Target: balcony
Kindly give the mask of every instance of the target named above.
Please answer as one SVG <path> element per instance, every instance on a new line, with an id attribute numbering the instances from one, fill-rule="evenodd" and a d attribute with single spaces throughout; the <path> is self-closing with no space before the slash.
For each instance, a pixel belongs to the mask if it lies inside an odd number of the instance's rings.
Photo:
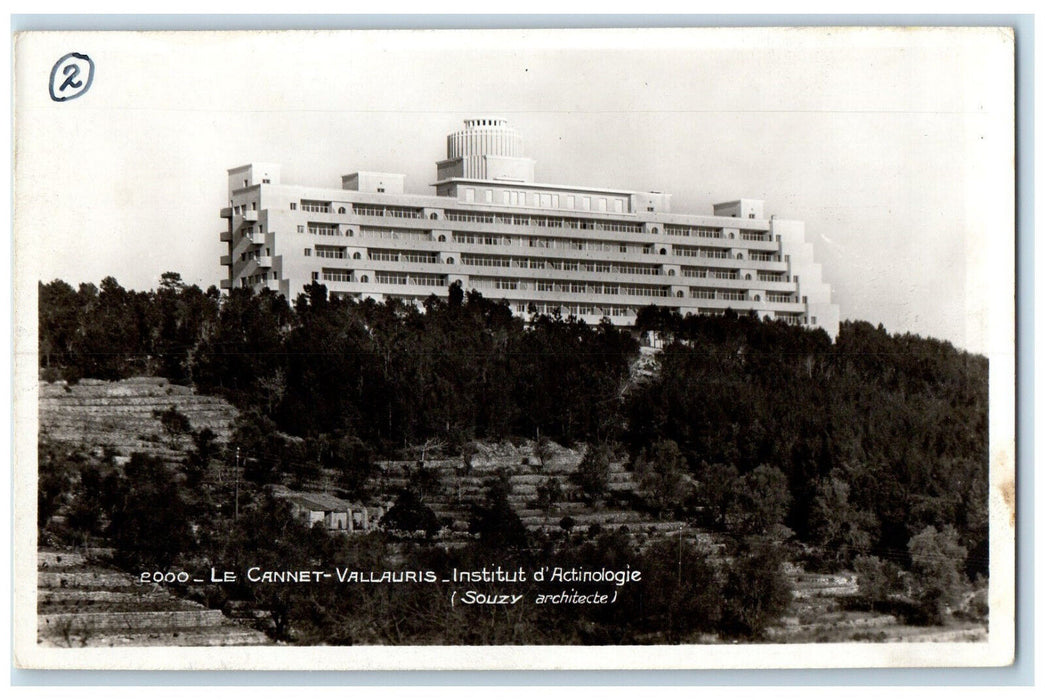
<path id="1" fill-rule="evenodd" d="M 255 210 L 245 210 L 243 213 L 243 217 L 244 221 L 249 221 L 254 222 L 258 221 L 258 216 L 259 212 Z"/>
<path id="2" fill-rule="evenodd" d="M 233 214 L 233 208 L 230 206 L 224 207 L 220 210 L 220 218 L 228 219 L 232 218 Z"/>
<path id="3" fill-rule="evenodd" d="M 263 245 L 265 241 L 265 234 L 257 232 L 254 232 L 246 235 L 249 239 L 252 244 L 257 245 Z"/>
<path id="4" fill-rule="evenodd" d="M 233 240 L 233 233 L 227 230 L 222 230 L 219 237 L 221 242 L 229 242 Z"/>
<path id="5" fill-rule="evenodd" d="M 272 268 L 272 256 L 258 256 L 255 260 L 259 268 Z"/>
<path id="6" fill-rule="evenodd" d="M 233 285 L 232 280 L 225 278 L 227 279 L 221 279 L 219 285 L 220 289 L 227 290 L 232 289 Z"/>
<path id="7" fill-rule="evenodd" d="M 227 266 L 232 264 L 232 256 L 227 254 L 221 256 L 220 261 L 221 266 Z"/>

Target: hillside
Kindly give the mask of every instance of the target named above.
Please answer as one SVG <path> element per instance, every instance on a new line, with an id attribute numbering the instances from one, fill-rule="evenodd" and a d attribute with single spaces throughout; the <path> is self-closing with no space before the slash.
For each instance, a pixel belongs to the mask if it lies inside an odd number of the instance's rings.
<path id="1" fill-rule="evenodd" d="M 197 603 L 178 598 L 161 586 L 140 584 L 129 574 L 99 563 L 98 551 L 90 559 L 81 553 L 65 550 L 45 549 L 38 552 L 38 643 L 47 646 L 72 647 L 125 646 L 252 646 L 272 643 L 264 633 L 229 619 L 221 611 L 208 609 Z"/>
<path id="2" fill-rule="evenodd" d="M 87 379 L 71 384 L 64 382 L 41 382 L 39 386 L 40 436 L 42 440 L 90 449 L 109 448 L 125 457 L 136 451 L 171 459 L 179 458 L 190 443 L 188 435 L 171 436 L 165 433 L 162 423 L 155 413 L 173 408 L 188 417 L 193 429 L 210 428 L 221 442 L 227 441 L 237 409 L 219 398 L 199 395 L 187 387 L 171 384 L 167 379 L 152 377 L 134 377 L 115 382 Z"/>
<path id="3" fill-rule="evenodd" d="M 572 479 L 587 449 L 582 443 L 568 448 L 549 442 L 542 460 L 534 440 L 472 442 L 469 456 L 434 453 L 422 459 L 378 460 L 366 487 L 370 500 L 388 506 L 402 489 L 423 483 L 423 499 L 444 526 L 438 542 L 463 544 L 474 541 L 469 529 L 475 506 L 484 502 L 492 482 L 504 483 L 508 504 L 531 533 L 561 540 L 568 529 L 577 541 L 594 541 L 594 533 L 625 532 L 637 553 L 664 540 L 715 554 L 714 560 L 729 562 L 723 536 L 678 519 L 656 517 L 646 505 L 636 475 L 619 456 L 609 462 L 606 492 L 598 500 L 584 499 Z M 44 548 L 40 550 L 39 604 L 41 643 L 61 645 L 202 645 L 266 643 L 268 637 L 160 587 L 142 588 L 133 578 L 101 560 L 88 560 L 74 551 Z M 224 400 L 200 395 L 162 379 L 141 377 L 114 382 L 84 380 L 75 385 L 40 383 L 40 441 L 100 456 L 107 450 L 118 455 L 118 464 L 137 451 L 157 457 L 179 470 L 192 444 L 189 434 L 170 435 L 156 414 L 172 408 L 187 417 L 192 431 L 209 427 L 223 444 L 229 440 L 238 411 Z M 892 613 L 869 613 L 859 607 L 857 580 L 852 573 L 812 574 L 791 563 L 785 569 L 791 600 L 784 615 L 765 631 L 766 638 L 778 642 L 867 641 L 960 641 L 983 638 L 985 627 L 981 621 L 955 621 L 943 627 L 913 627 Z M 334 494 L 340 490 L 337 472 L 320 468 L 313 477 L 294 486 L 300 493 Z M 642 372 L 633 374 L 633 385 L 656 376 L 656 362 L 644 354 Z M 204 483 L 227 490 L 231 485 L 216 478 L 214 470 L 230 471 L 216 458 Z M 539 506 L 539 488 L 558 481 L 558 497 Z M 419 469 L 426 473 L 427 479 L 418 480 Z"/>

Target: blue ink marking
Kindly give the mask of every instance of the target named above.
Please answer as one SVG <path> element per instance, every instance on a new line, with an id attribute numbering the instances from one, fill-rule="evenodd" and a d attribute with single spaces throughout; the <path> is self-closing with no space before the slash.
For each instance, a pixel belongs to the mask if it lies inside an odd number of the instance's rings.
<path id="1" fill-rule="evenodd" d="M 92 85 L 94 74 L 94 62 L 85 54 L 72 52 L 59 59 L 53 67 L 50 76 L 49 93 L 52 100 L 58 102 L 68 101 L 84 94 Z M 56 87 L 59 71 L 65 80 L 60 85 Z M 86 72 L 86 80 L 79 80 L 80 74 Z"/>

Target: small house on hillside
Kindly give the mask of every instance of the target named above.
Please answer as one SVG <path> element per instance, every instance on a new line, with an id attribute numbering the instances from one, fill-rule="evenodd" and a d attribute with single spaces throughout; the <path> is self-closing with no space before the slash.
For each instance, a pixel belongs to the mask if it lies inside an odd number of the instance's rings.
<path id="1" fill-rule="evenodd" d="M 384 513 L 384 508 L 380 506 L 370 507 L 355 503 L 351 503 L 325 494 L 300 494 L 291 492 L 282 495 L 290 505 L 294 514 L 310 528 L 322 522 L 328 530 L 345 532 L 368 531 L 376 527 Z"/>

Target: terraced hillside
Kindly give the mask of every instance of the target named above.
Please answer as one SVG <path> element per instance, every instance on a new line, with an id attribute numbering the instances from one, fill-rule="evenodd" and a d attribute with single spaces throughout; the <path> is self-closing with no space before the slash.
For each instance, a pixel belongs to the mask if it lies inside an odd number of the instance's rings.
<path id="1" fill-rule="evenodd" d="M 483 501 L 488 481 L 503 474 L 509 483 L 509 502 L 524 524 L 531 530 L 557 530 L 563 518 L 569 515 L 575 527 L 587 527 L 593 524 L 612 529 L 624 526 L 637 535 L 671 532 L 691 529 L 685 523 L 655 519 L 631 506 L 638 487 L 632 475 L 621 461 L 611 462 L 608 490 L 605 502 L 594 507 L 582 501 L 570 479 L 584 455 L 584 446 L 574 449 L 552 445 L 543 465 L 536 455 L 533 440 L 519 443 L 481 443 L 466 466 L 463 458 L 425 460 L 424 467 L 436 474 L 437 478 L 424 497 L 424 501 L 442 518 L 450 522 L 452 531 L 465 531 L 471 513 L 470 504 Z M 389 461 L 381 463 L 380 490 L 390 495 L 406 485 L 418 467 L 416 461 Z M 538 489 L 543 483 L 557 480 L 563 496 L 547 507 L 537 507 Z"/>
<path id="2" fill-rule="evenodd" d="M 905 624 L 893 614 L 849 609 L 845 603 L 858 595 L 857 577 L 851 573 L 827 574 L 811 574 L 789 565 L 787 574 L 791 584 L 793 599 L 789 612 L 767 631 L 767 640 L 782 643 L 865 642 L 981 642 L 987 640 L 987 624 L 978 621 L 954 620 L 946 627 L 922 627 Z"/>
<path id="3" fill-rule="evenodd" d="M 86 558 L 83 554 L 71 551 L 41 550 L 38 554 L 38 643 L 47 646 L 74 647 L 127 646 L 238 646 L 271 644 L 268 636 L 260 631 L 240 624 L 226 617 L 223 613 L 174 596 L 163 587 L 138 584 L 131 575 Z"/>
<path id="4" fill-rule="evenodd" d="M 165 378 L 142 377 L 113 382 L 85 379 L 74 385 L 40 382 L 39 411 L 41 437 L 54 442 L 83 446 L 89 449 L 108 447 L 123 455 L 136 451 L 173 459 L 190 445 L 188 435 L 168 435 L 154 412 L 167 410 L 172 407 L 188 418 L 193 430 L 210 428 L 221 442 L 227 439 L 237 410 L 222 399 L 198 395 L 191 388 L 170 384 Z"/>
<path id="5" fill-rule="evenodd" d="M 716 551 L 722 548 L 717 537 L 683 522 L 659 519 L 643 509 L 638 483 L 622 461 L 611 461 L 607 494 L 596 504 L 585 503 L 571 479 L 586 452 L 584 445 L 568 448 L 551 444 L 541 459 L 534 440 L 475 444 L 473 454 L 378 462 L 377 476 L 368 488 L 374 505 L 390 506 L 401 488 L 423 484 L 423 500 L 449 528 L 442 535 L 449 540 L 465 541 L 474 505 L 485 500 L 490 479 L 501 479 L 508 485 L 508 500 L 526 527 L 533 531 L 555 532 L 563 527 L 616 529 L 624 526 L 639 544 L 661 537 L 682 538 Z M 163 588 L 138 586 L 132 576 L 72 552 L 42 549 L 39 554 L 38 603 L 40 644 L 63 646 L 178 645 L 245 645 L 269 643 L 265 634 L 230 620 L 220 612 L 177 598 Z M 226 402 L 156 378 L 138 378 L 115 382 L 84 380 L 75 385 L 40 383 L 40 438 L 94 452 L 106 447 L 126 456 L 136 451 L 179 462 L 191 446 L 188 435 L 168 435 L 156 413 L 173 408 L 188 418 L 192 431 L 210 427 L 220 442 L 227 442 L 237 410 Z M 789 612 L 767 634 L 775 642 L 869 641 L 961 641 L 982 639 L 987 631 L 983 624 L 963 621 L 944 628 L 910 627 L 891 615 L 849 609 L 857 590 L 854 574 L 814 575 L 792 568 L 788 571 L 794 598 Z M 323 471 L 318 479 L 301 485 L 306 491 L 329 495 L 337 491 L 337 474 Z M 540 504 L 539 489 L 557 481 L 559 495 Z M 657 371 L 648 357 L 644 372 Z"/>

